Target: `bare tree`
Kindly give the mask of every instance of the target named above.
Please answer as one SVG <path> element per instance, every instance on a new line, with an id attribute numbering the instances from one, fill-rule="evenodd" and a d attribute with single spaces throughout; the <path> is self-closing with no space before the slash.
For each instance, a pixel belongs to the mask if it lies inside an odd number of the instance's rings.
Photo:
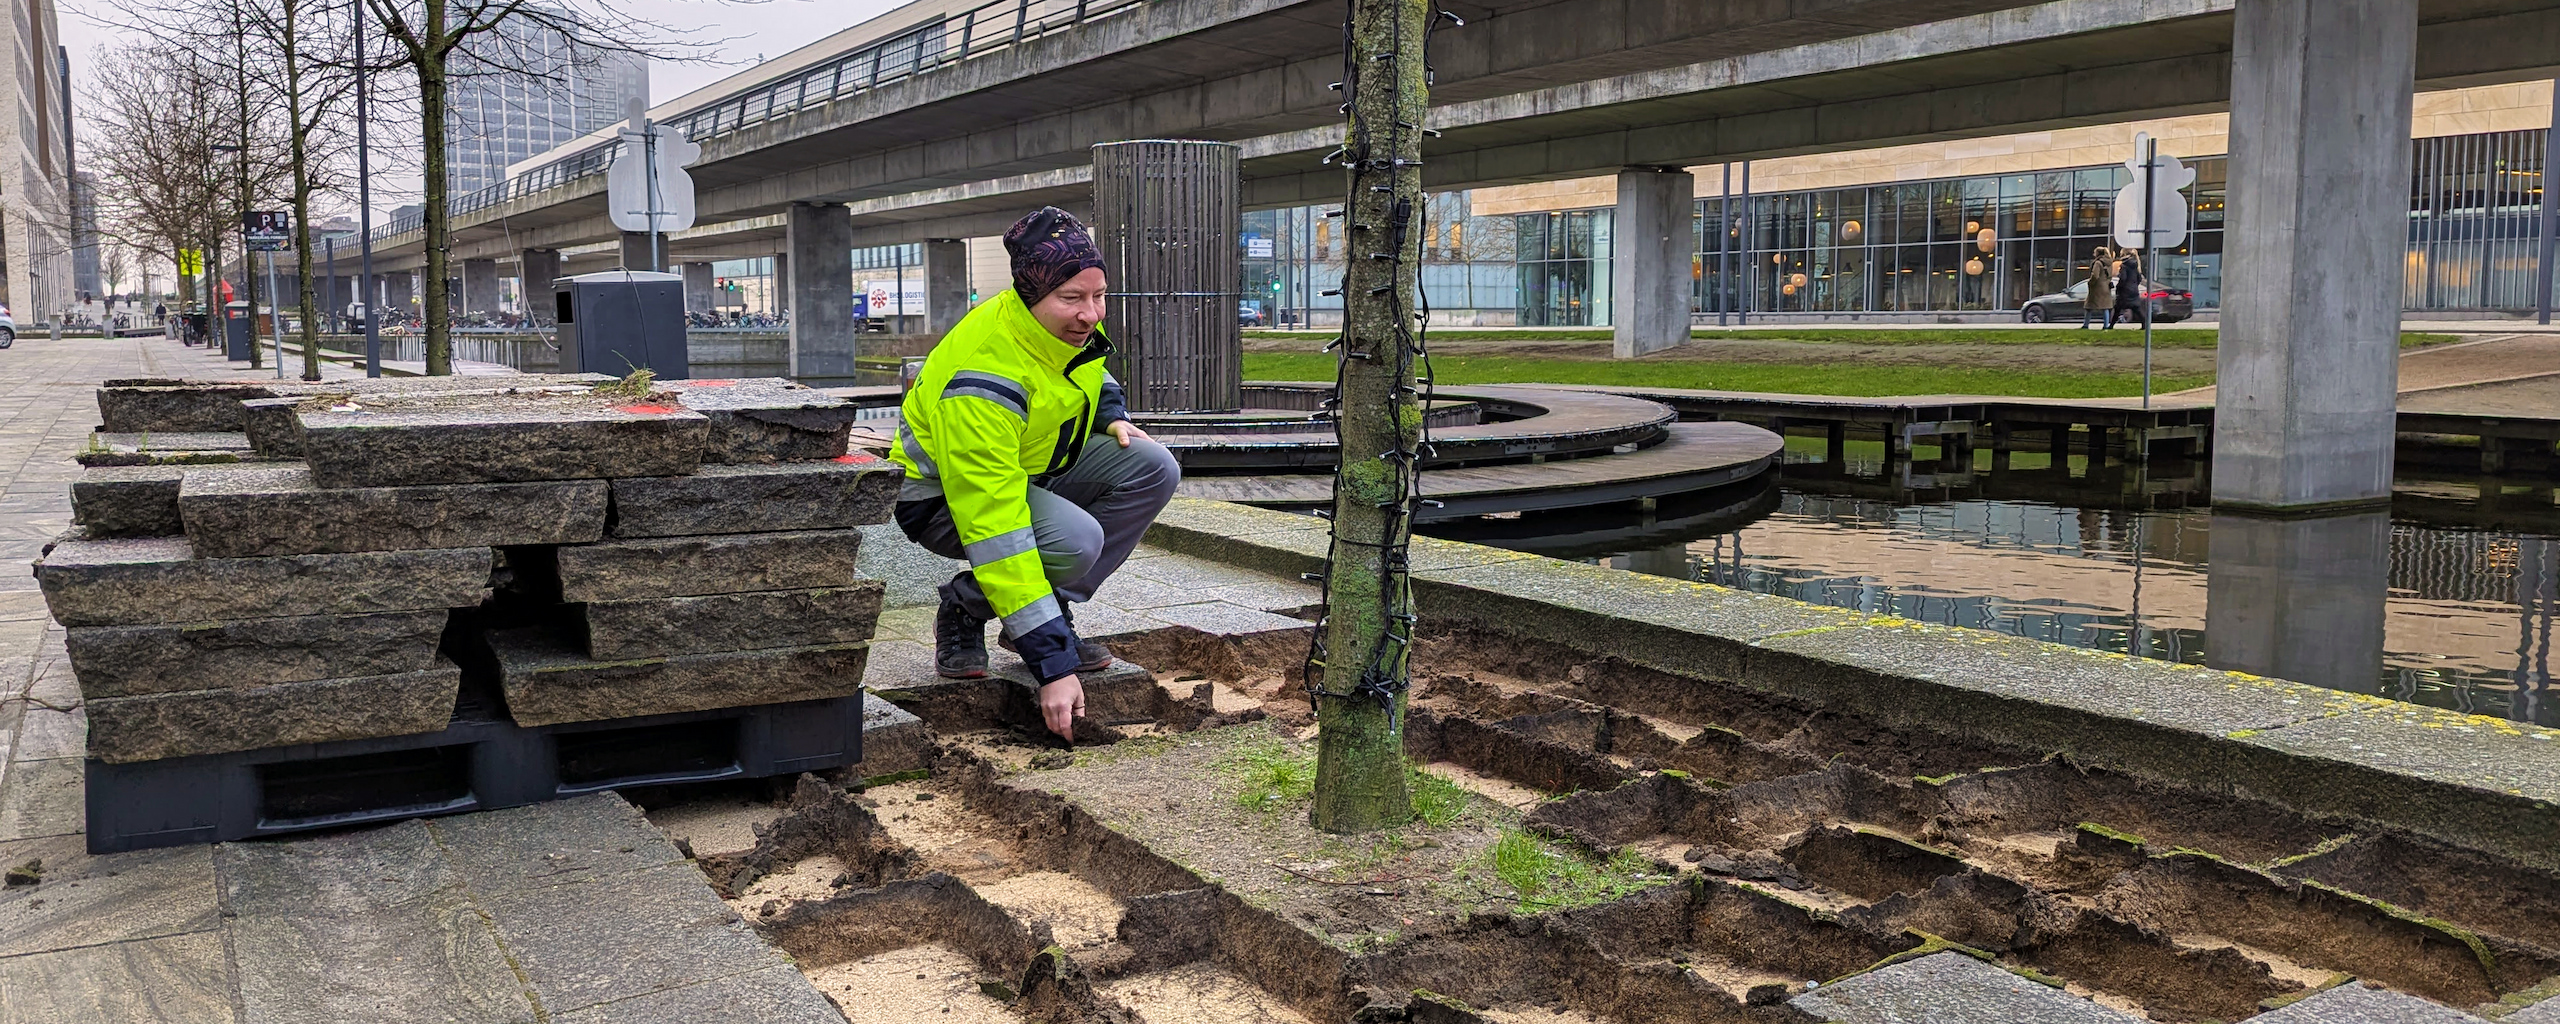
<path id="1" fill-rule="evenodd" d="M 400 63 L 415 76 L 422 135 L 420 148 L 423 177 L 424 314 L 426 369 L 430 375 L 451 373 L 448 283 L 451 196 L 445 160 L 451 85 L 461 75 L 513 75 L 556 82 L 574 71 L 545 56 L 541 42 L 560 37 L 571 39 L 580 61 L 601 61 L 621 54 L 695 60 L 702 55 L 665 26 L 624 14 L 604 0 L 362 0 L 369 14 L 393 42 Z"/>
<path id="2" fill-rule="evenodd" d="M 231 0 L 245 30 L 243 40 L 267 50 L 268 60 L 243 62 L 244 71 L 256 86 L 282 98 L 281 140 L 285 150 L 289 200 L 299 241 L 294 245 L 303 380 L 320 380 L 320 309 L 313 281 L 312 226 L 315 201 L 324 204 L 344 183 L 345 134 L 340 116 L 352 103 L 355 70 L 347 18 L 358 15 L 340 0 Z M 281 307 L 282 295 L 272 298 Z"/>
<path id="3" fill-rule="evenodd" d="M 131 248 L 119 241 L 102 239 L 100 243 L 100 279 L 104 286 L 106 308 L 111 313 L 117 300 L 123 293 L 123 284 L 131 279 L 134 261 Z"/>
<path id="4" fill-rule="evenodd" d="M 225 184 L 213 165 L 214 145 L 224 142 L 227 99 L 220 83 L 229 77 L 195 50 L 140 43 L 101 48 L 92 63 L 91 93 L 87 107 L 92 128 L 83 161 L 98 175 L 99 237 L 178 264 L 183 251 L 200 249 L 226 227 L 221 211 L 228 207 Z M 197 302 L 196 279 L 182 274 L 176 286 L 181 304 Z"/>

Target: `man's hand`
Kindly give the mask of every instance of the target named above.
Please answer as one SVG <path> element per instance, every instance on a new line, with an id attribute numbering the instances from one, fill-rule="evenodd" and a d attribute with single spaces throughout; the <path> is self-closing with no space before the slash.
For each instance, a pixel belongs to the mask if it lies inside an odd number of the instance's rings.
<path id="1" fill-rule="evenodd" d="M 1085 700 L 1079 677 L 1071 674 L 1041 686 L 1038 692 L 1038 701 L 1047 729 L 1068 741 L 1073 742 L 1072 720 L 1085 713 Z"/>
<path id="2" fill-rule="evenodd" d="M 1133 439 L 1149 438 L 1150 435 L 1130 421 L 1120 420 L 1107 425 L 1106 431 L 1117 440 L 1120 446 L 1124 448 L 1129 447 Z"/>

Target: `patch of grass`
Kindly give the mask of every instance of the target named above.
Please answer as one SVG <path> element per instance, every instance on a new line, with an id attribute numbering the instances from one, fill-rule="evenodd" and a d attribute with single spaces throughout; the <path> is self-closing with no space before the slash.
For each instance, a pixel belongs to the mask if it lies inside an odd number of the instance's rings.
<path id="1" fill-rule="evenodd" d="M 652 369 L 644 367 L 636 367 L 621 380 L 596 386 L 592 391 L 596 394 L 612 397 L 637 399 L 649 397 L 655 390 L 655 375 Z"/>
<path id="2" fill-rule="evenodd" d="M 1659 881 L 1651 865 L 1640 856 L 1625 850 L 1603 861 L 1516 829 L 1506 830 L 1484 856 L 1493 874 L 1516 893 L 1521 904 L 1553 909 L 1605 902 L 1633 893 Z"/>
<path id="3" fill-rule="evenodd" d="M 1273 737 L 1255 741 L 1240 747 L 1215 763 L 1212 767 L 1236 781 L 1239 787 L 1234 799 L 1237 805 L 1249 810 L 1267 811 L 1308 799 L 1311 795 L 1315 776 L 1315 756 L 1313 750 L 1301 750 Z"/>
<path id="4" fill-rule="evenodd" d="M 1430 827 L 1443 827 L 1455 821 L 1469 809 L 1472 803 L 1472 794 L 1449 779 L 1424 771 L 1418 766 L 1410 766 L 1408 785 L 1411 805 L 1417 820 Z"/>
<path id="5" fill-rule="evenodd" d="M 1857 396 L 1960 394 L 2064 398 L 2124 397 L 2142 393 L 2139 372 L 2072 372 L 1953 367 L 1738 363 L 1653 359 L 1621 361 L 1442 355 L 1433 359 L 1437 383 L 1448 385 L 1515 383 L 1581 384 Z M 1253 352 L 1243 356 L 1246 379 L 1312 381 L 1333 380 L 1336 362 L 1330 354 Z M 2211 374 L 2158 374 L 2153 389 L 2161 394 L 2213 383 Z"/>

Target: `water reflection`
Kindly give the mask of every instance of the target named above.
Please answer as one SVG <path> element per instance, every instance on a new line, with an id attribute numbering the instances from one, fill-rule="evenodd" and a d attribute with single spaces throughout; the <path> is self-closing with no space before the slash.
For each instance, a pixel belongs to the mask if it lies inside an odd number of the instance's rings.
<path id="1" fill-rule="evenodd" d="M 1789 465 L 1782 485 L 1754 493 L 1711 495 L 1612 517 L 1591 515 L 1448 524 L 1431 532 L 1871 612 L 2184 662 L 2211 665 L 2548 725 L 2560 725 L 2547 674 L 2554 605 L 2560 603 L 2560 543 L 2560 514 L 2547 487 L 2536 495 L 2489 483 L 2467 501 L 2449 484 L 2412 484 L 2428 521 L 2381 513 L 2305 520 L 2271 520 L 2205 511 L 2200 469 L 2184 466 L 2089 466 L 2078 456 L 2065 463 L 1968 473 L 1933 467 L 1917 478 L 1887 480 L 1821 465 Z"/>

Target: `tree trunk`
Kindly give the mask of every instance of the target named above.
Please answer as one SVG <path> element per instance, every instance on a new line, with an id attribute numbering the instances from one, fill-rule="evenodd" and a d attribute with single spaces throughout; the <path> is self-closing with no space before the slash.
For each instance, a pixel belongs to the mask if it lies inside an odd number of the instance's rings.
<path id="1" fill-rule="evenodd" d="M 1321 830 L 1340 833 L 1399 826 L 1411 818 L 1401 734 L 1411 619 L 1410 583 L 1402 557 L 1410 526 L 1412 476 L 1421 427 L 1412 358 L 1420 206 L 1420 141 L 1427 100 L 1423 44 L 1431 13 L 1431 0 L 1353 0 L 1347 143 L 1350 188 L 1344 227 L 1348 247 L 1338 422 L 1342 456 L 1337 475 L 1319 710 L 1320 732 L 1312 823 Z"/>
<path id="2" fill-rule="evenodd" d="M 293 220 L 299 236 L 296 244 L 299 312 L 301 318 L 302 380 L 320 381 L 319 326 L 312 283 L 311 223 L 309 218 L 312 183 L 307 156 L 308 127 L 304 118 L 301 68 L 298 50 L 298 16 L 303 0 L 284 0 L 282 54 L 284 65 L 293 192 Z"/>
<path id="3" fill-rule="evenodd" d="M 448 205 L 448 172 L 445 156 L 447 91 L 444 45 L 446 28 L 446 0 L 425 0 L 423 44 L 415 53 L 422 114 L 424 272 L 422 284 L 426 374 L 451 375 L 450 334 L 447 275 L 450 220 Z"/>

